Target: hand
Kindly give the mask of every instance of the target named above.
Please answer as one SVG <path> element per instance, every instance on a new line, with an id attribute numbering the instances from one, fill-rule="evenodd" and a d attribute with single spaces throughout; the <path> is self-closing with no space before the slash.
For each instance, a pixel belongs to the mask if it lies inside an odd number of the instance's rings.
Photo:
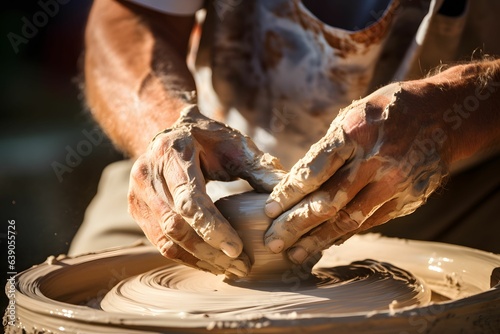
<path id="1" fill-rule="evenodd" d="M 192 267 L 218 274 L 244 276 L 249 272 L 250 264 L 248 256 L 242 253 L 242 242 L 237 233 L 215 207 L 205 190 L 206 180 L 230 181 L 239 177 L 248 181 L 256 190 L 270 192 L 284 174 L 277 159 L 261 152 L 249 138 L 223 124 L 209 119 L 200 114 L 196 107 L 190 107 L 171 128 L 157 135 L 150 144 L 146 152 L 137 159 L 132 170 L 129 192 L 129 211 L 151 241 L 164 256 Z"/>
<path id="2" fill-rule="evenodd" d="M 277 252 L 288 249 L 288 256 L 296 263 L 301 263 L 332 245 L 340 243 L 356 233 L 384 223 L 396 217 L 409 214 L 425 202 L 428 196 L 439 186 L 442 179 L 447 173 L 450 161 L 448 151 L 446 128 L 438 106 L 424 93 L 426 86 L 416 81 L 392 84 L 381 89 L 341 111 L 324 137 L 311 147 L 307 154 L 299 161 L 274 189 L 266 204 L 266 213 L 272 218 L 276 218 L 265 236 L 265 242 L 270 251 Z"/>

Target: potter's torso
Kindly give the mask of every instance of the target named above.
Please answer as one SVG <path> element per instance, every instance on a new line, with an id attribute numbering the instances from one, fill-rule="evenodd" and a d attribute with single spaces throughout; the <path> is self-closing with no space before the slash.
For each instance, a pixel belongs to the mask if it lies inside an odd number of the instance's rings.
<path id="1" fill-rule="evenodd" d="M 500 2 L 492 0 L 461 1 L 457 0 L 262 0 L 217 0 L 209 3 L 201 45 L 198 53 L 197 76 L 200 106 L 206 114 L 227 123 L 252 137 L 261 149 L 280 158 L 286 167 L 293 165 L 326 131 L 340 109 L 391 81 L 421 78 L 430 70 L 441 64 L 470 59 L 482 52 L 492 55 L 500 55 L 500 45 L 496 33 L 500 28 L 500 21 L 497 14 L 500 10 Z"/>
<path id="2" fill-rule="evenodd" d="M 398 9 L 399 0 L 351 1 L 349 5 L 326 5 L 321 1 L 291 1 L 285 0 L 263 1 L 239 1 L 237 5 L 224 11 L 215 7 L 213 11 L 208 13 L 205 24 L 213 28 L 213 35 L 203 37 L 200 48 L 200 63 L 211 66 L 210 74 L 204 66 L 199 66 L 198 85 L 200 103 L 203 111 L 222 120 L 252 137 L 261 149 L 278 156 L 288 168 L 299 159 L 315 141 L 325 134 L 331 122 L 342 108 L 365 95 L 369 89 L 382 48 L 390 30 L 392 21 Z M 211 78 L 216 98 L 208 97 L 211 91 L 203 80 Z"/>

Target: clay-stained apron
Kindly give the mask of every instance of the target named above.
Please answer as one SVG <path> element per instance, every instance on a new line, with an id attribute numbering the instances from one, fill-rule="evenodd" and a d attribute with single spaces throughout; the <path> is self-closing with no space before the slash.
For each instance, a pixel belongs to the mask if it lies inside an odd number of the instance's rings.
<path id="1" fill-rule="evenodd" d="M 251 136 L 262 150 L 278 156 L 288 168 L 299 159 L 312 144 L 325 134 L 331 122 L 338 113 L 339 109 L 364 96 L 372 79 L 374 69 L 399 5 L 399 0 L 392 0 L 384 11 L 372 13 L 372 20 L 356 31 L 350 31 L 330 26 L 322 22 L 300 0 L 250 1 L 234 1 L 234 6 L 223 12 L 209 9 L 205 25 L 213 27 L 213 36 L 204 35 L 201 44 L 198 64 L 205 62 L 212 70 L 212 84 L 221 105 L 214 107 L 213 99 L 206 105 L 206 84 L 201 84 L 203 75 L 197 76 L 201 104 L 206 106 L 204 112 L 222 120 Z M 211 51 L 203 50 L 210 45 Z"/>

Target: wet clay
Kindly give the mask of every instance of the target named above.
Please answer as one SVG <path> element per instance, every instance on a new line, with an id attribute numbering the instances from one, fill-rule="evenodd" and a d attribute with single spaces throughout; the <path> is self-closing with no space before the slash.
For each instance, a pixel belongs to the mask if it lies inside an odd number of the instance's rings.
<path id="1" fill-rule="evenodd" d="M 254 314 L 259 315 L 296 312 L 298 314 L 311 314 L 357 312 L 367 312 L 427 304 L 430 300 L 430 290 L 420 281 L 407 272 L 389 264 L 371 260 L 354 262 L 350 265 L 319 269 L 301 281 L 299 274 L 290 273 L 273 281 L 234 281 L 224 280 L 222 276 L 218 276 L 175 265 L 153 270 L 121 282 L 105 296 L 101 304 L 102 309 L 109 312 L 137 313 L 157 316 L 170 315 L 182 318 L 202 317 L 216 319 Z M 294 278 L 298 279 L 297 284 L 289 284 Z"/>
<path id="2" fill-rule="evenodd" d="M 383 238 L 371 235 L 353 237 L 342 246 L 327 249 L 312 271 L 310 267 L 294 265 L 281 255 L 269 252 L 263 245 L 263 236 L 271 221 L 262 211 L 267 194 L 247 193 L 219 200 L 215 205 L 235 228 L 243 242 L 245 251 L 253 262 L 249 276 L 243 279 L 232 280 L 177 264 L 162 257 L 154 247 L 139 246 L 70 258 L 53 258 L 18 275 L 16 290 L 16 321 L 4 329 L 8 333 L 144 333 L 175 332 L 204 333 L 219 330 L 229 333 L 273 333 L 292 332 L 299 327 L 301 332 L 332 333 L 430 332 L 463 331 L 493 332 L 500 327 L 500 289 L 490 286 L 490 280 L 500 265 L 500 256 L 461 247 L 440 244 Z"/>
<path id="3" fill-rule="evenodd" d="M 252 263 L 252 267 L 249 274 L 245 279 L 250 281 L 257 280 L 275 280 L 279 279 L 281 275 L 291 268 L 293 264 L 286 257 L 283 253 L 274 254 L 264 246 L 264 235 L 266 231 L 272 223 L 272 219 L 267 216 L 264 211 L 265 202 L 268 197 L 266 193 L 247 192 L 222 198 L 215 203 L 216 207 L 235 229 L 242 240 L 244 247 L 244 252 L 249 256 Z"/>
<path id="4" fill-rule="evenodd" d="M 495 333 L 500 327 L 500 289 L 491 285 L 491 279 L 500 266 L 500 256 L 468 248 L 444 244 L 385 238 L 375 235 L 354 236 L 343 245 L 326 250 L 310 276 L 303 268 L 292 267 L 278 282 L 260 281 L 225 281 L 222 275 L 216 276 L 185 267 L 163 258 L 154 247 L 141 245 L 71 258 L 65 257 L 53 259 L 16 275 L 16 321 L 5 328 L 6 333 L 161 333 L 169 332 L 210 333 L 214 330 L 226 333 L 291 333 L 300 328 L 300 333 L 361 333 L 416 332 L 439 333 L 470 332 Z M 363 304 L 369 305 L 366 311 L 352 312 L 347 310 L 363 309 Z M 431 301 L 427 303 L 426 290 L 431 292 Z M 365 260 L 368 256 L 377 260 Z"/>
<path id="5" fill-rule="evenodd" d="M 311 272 L 312 266 L 292 264 L 282 253 L 276 254 L 269 251 L 264 245 L 264 233 L 273 221 L 264 214 L 264 207 L 268 194 L 248 192 L 223 198 L 216 202 L 216 206 L 236 230 L 243 241 L 245 251 L 252 261 L 252 267 L 249 275 L 242 279 L 233 280 L 177 265 L 169 265 L 122 281 L 106 295 L 101 304 L 102 309 L 109 312 L 136 312 L 155 316 L 166 314 L 186 318 L 197 317 L 220 318 L 253 314 L 294 313 L 300 314 L 362 312 L 428 304 L 431 297 L 430 290 L 423 283 L 408 272 L 390 264 L 371 260 L 358 261 L 342 266 L 316 268 Z"/>

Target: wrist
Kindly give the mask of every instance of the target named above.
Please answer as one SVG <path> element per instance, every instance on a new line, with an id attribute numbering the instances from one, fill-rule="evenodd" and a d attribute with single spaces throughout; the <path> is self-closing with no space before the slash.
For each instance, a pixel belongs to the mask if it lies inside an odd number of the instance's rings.
<path id="1" fill-rule="evenodd" d="M 192 119 L 197 117 L 197 115 L 201 115 L 197 105 L 195 104 L 190 104 L 184 107 L 178 114 L 179 115 L 177 119 L 168 127 L 163 129 L 158 132 L 152 137 L 151 142 L 152 142 L 161 134 L 169 132 L 176 127 L 178 127 L 180 123 L 184 123 L 186 122 L 186 118 L 188 118 Z M 190 121 L 193 122 L 193 120 Z"/>
<path id="2" fill-rule="evenodd" d="M 490 61 L 456 66 L 430 77 L 418 81 L 419 92 L 434 116 L 443 135 L 443 149 L 449 156 L 450 164 L 486 151 L 500 142 L 500 79 L 498 61 Z"/>

